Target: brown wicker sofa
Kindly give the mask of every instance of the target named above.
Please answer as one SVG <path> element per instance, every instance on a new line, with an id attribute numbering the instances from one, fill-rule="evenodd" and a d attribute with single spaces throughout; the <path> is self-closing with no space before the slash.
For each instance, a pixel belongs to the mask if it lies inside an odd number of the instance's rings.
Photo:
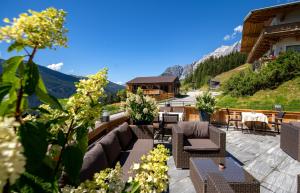
<path id="1" fill-rule="evenodd" d="M 208 122 L 201 122 L 197 121 L 191 122 L 187 122 L 183 121 L 173 126 L 172 135 L 172 153 L 174 158 L 175 164 L 177 168 L 189 168 L 189 161 L 190 157 L 225 157 L 226 153 L 226 133 L 220 130 L 215 127 L 208 124 Z"/>
<path id="2" fill-rule="evenodd" d="M 288 123 L 282 123 L 281 128 L 280 144 L 280 148 L 290 156 L 295 159 L 299 161 L 300 161 L 300 122 L 292 122 Z"/>
<path id="3" fill-rule="evenodd" d="M 95 173 L 100 171 L 106 168 L 110 168 L 115 166 L 117 162 L 120 162 L 123 172 L 123 179 L 127 180 L 129 176 L 128 172 L 130 167 L 133 163 L 139 163 L 141 156 L 148 153 L 149 151 L 153 149 L 153 126 L 144 126 L 142 129 L 134 125 L 130 125 L 126 122 L 114 129 L 102 138 L 96 141 L 90 145 L 84 157 L 82 166 L 80 174 L 80 181 L 84 181 L 88 179 L 92 179 Z"/>

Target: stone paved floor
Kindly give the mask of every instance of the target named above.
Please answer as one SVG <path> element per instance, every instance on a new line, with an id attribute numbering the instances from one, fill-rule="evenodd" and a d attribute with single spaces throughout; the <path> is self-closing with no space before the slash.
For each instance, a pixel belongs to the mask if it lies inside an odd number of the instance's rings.
<path id="1" fill-rule="evenodd" d="M 256 134 L 232 130 L 228 130 L 226 137 L 226 145 L 227 152 L 244 164 L 243 167 L 251 174 L 260 181 L 261 185 L 260 193 L 297 193 L 297 180 L 296 175 L 300 173 L 300 162 L 293 159 L 280 149 L 279 145 L 280 143 L 280 136 L 267 135 L 263 133 Z M 176 169 L 173 158 L 172 157 L 168 160 L 170 180 L 170 193 L 194 193 L 195 191 L 193 186 L 189 177 L 189 170 Z"/>

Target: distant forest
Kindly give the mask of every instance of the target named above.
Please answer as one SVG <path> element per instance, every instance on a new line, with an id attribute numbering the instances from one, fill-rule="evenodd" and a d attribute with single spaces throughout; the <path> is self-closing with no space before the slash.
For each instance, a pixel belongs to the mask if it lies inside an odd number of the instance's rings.
<path id="1" fill-rule="evenodd" d="M 202 63 L 198 65 L 194 72 L 190 74 L 183 80 L 183 84 L 185 85 L 189 85 L 191 87 L 195 86 L 199 88 L 208 82 L 209 80 L 222 73 L 228 71 L 237 67 L 245 63 L 247 58 L 246 54 L 244 54 L 239 52 L 235 52 L 226 56 L 222 56 L 218 58 L 211 57 Z M 192 85 L 194 81 L 195 85 Z"/>

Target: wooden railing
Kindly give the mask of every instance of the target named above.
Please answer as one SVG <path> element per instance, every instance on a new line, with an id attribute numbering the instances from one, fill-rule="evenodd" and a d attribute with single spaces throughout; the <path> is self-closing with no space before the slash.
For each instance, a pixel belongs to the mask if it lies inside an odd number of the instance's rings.
<path id="1" fill-rule="evenodd" d="M 101 122 L 95 124 L 95 128 L 90 130 L 88 137 L 89 141 L 89 145 L 90 144 L 101 137 L 119 125 L 125 122 L 129 121 L 129 117 L 124 115 L 119 115 L 121 116 L 112 117 L 110 121 L 109 122 L 105 122 L 101 123 Z"/>
<path id="2" fill-rule="evenodd" d="M 159 89 L 143 89 L 143 94 L 148 95 L 159 95 L 163 93 L 163 91 Z"/>
<path id="3" fill-rule="evenodd" d="M 262 113 L 268 116 L 269 120 L 270 121 L 274 121 L 275 117 L 278 112 L 277 111 L 267 110 L 261 110 L 243 109 L 230 109 L 229 108 L 230 112 L 236 113 L 241 112 L 257 112 Z M 212 122 L 218 123 L 221 124 L 226 124 L 227 122 L 227 118 L 228 118 L 226 109 L 220 109 L 212 115 Z M 185 107 L 185 116 L 187 121 L 194 121 L 199 120 L 199 110 L 194 107 Z M 286 112 L 285 116 L 284 117 L 283 122 L 298 121 L 300 121 L 300 112 Z"/>
<path id="4" fill-rule="evenodd" d="M 267 34 L 271 34 L 287 32 L 291 31 L 300 30 L 300 22 L 296 22 L 292 23 L 289 23 L 277 25 L 269 26 L 265 27 L 265 33 Z"/>

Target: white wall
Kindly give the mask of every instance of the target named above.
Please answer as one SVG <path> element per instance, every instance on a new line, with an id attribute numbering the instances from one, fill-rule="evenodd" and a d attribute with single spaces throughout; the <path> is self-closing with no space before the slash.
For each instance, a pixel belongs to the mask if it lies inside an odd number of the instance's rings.
<path id="1" fill-rule="evenodd" d="M 275 56 L 279 55 L 280 52 L 285 52 L 286 50 L 286 46 L 299 45 L 300 45 L 300 40 L 298 40 L 295 38 L 285 38 L 273 45 L 274 54 Z"/>

